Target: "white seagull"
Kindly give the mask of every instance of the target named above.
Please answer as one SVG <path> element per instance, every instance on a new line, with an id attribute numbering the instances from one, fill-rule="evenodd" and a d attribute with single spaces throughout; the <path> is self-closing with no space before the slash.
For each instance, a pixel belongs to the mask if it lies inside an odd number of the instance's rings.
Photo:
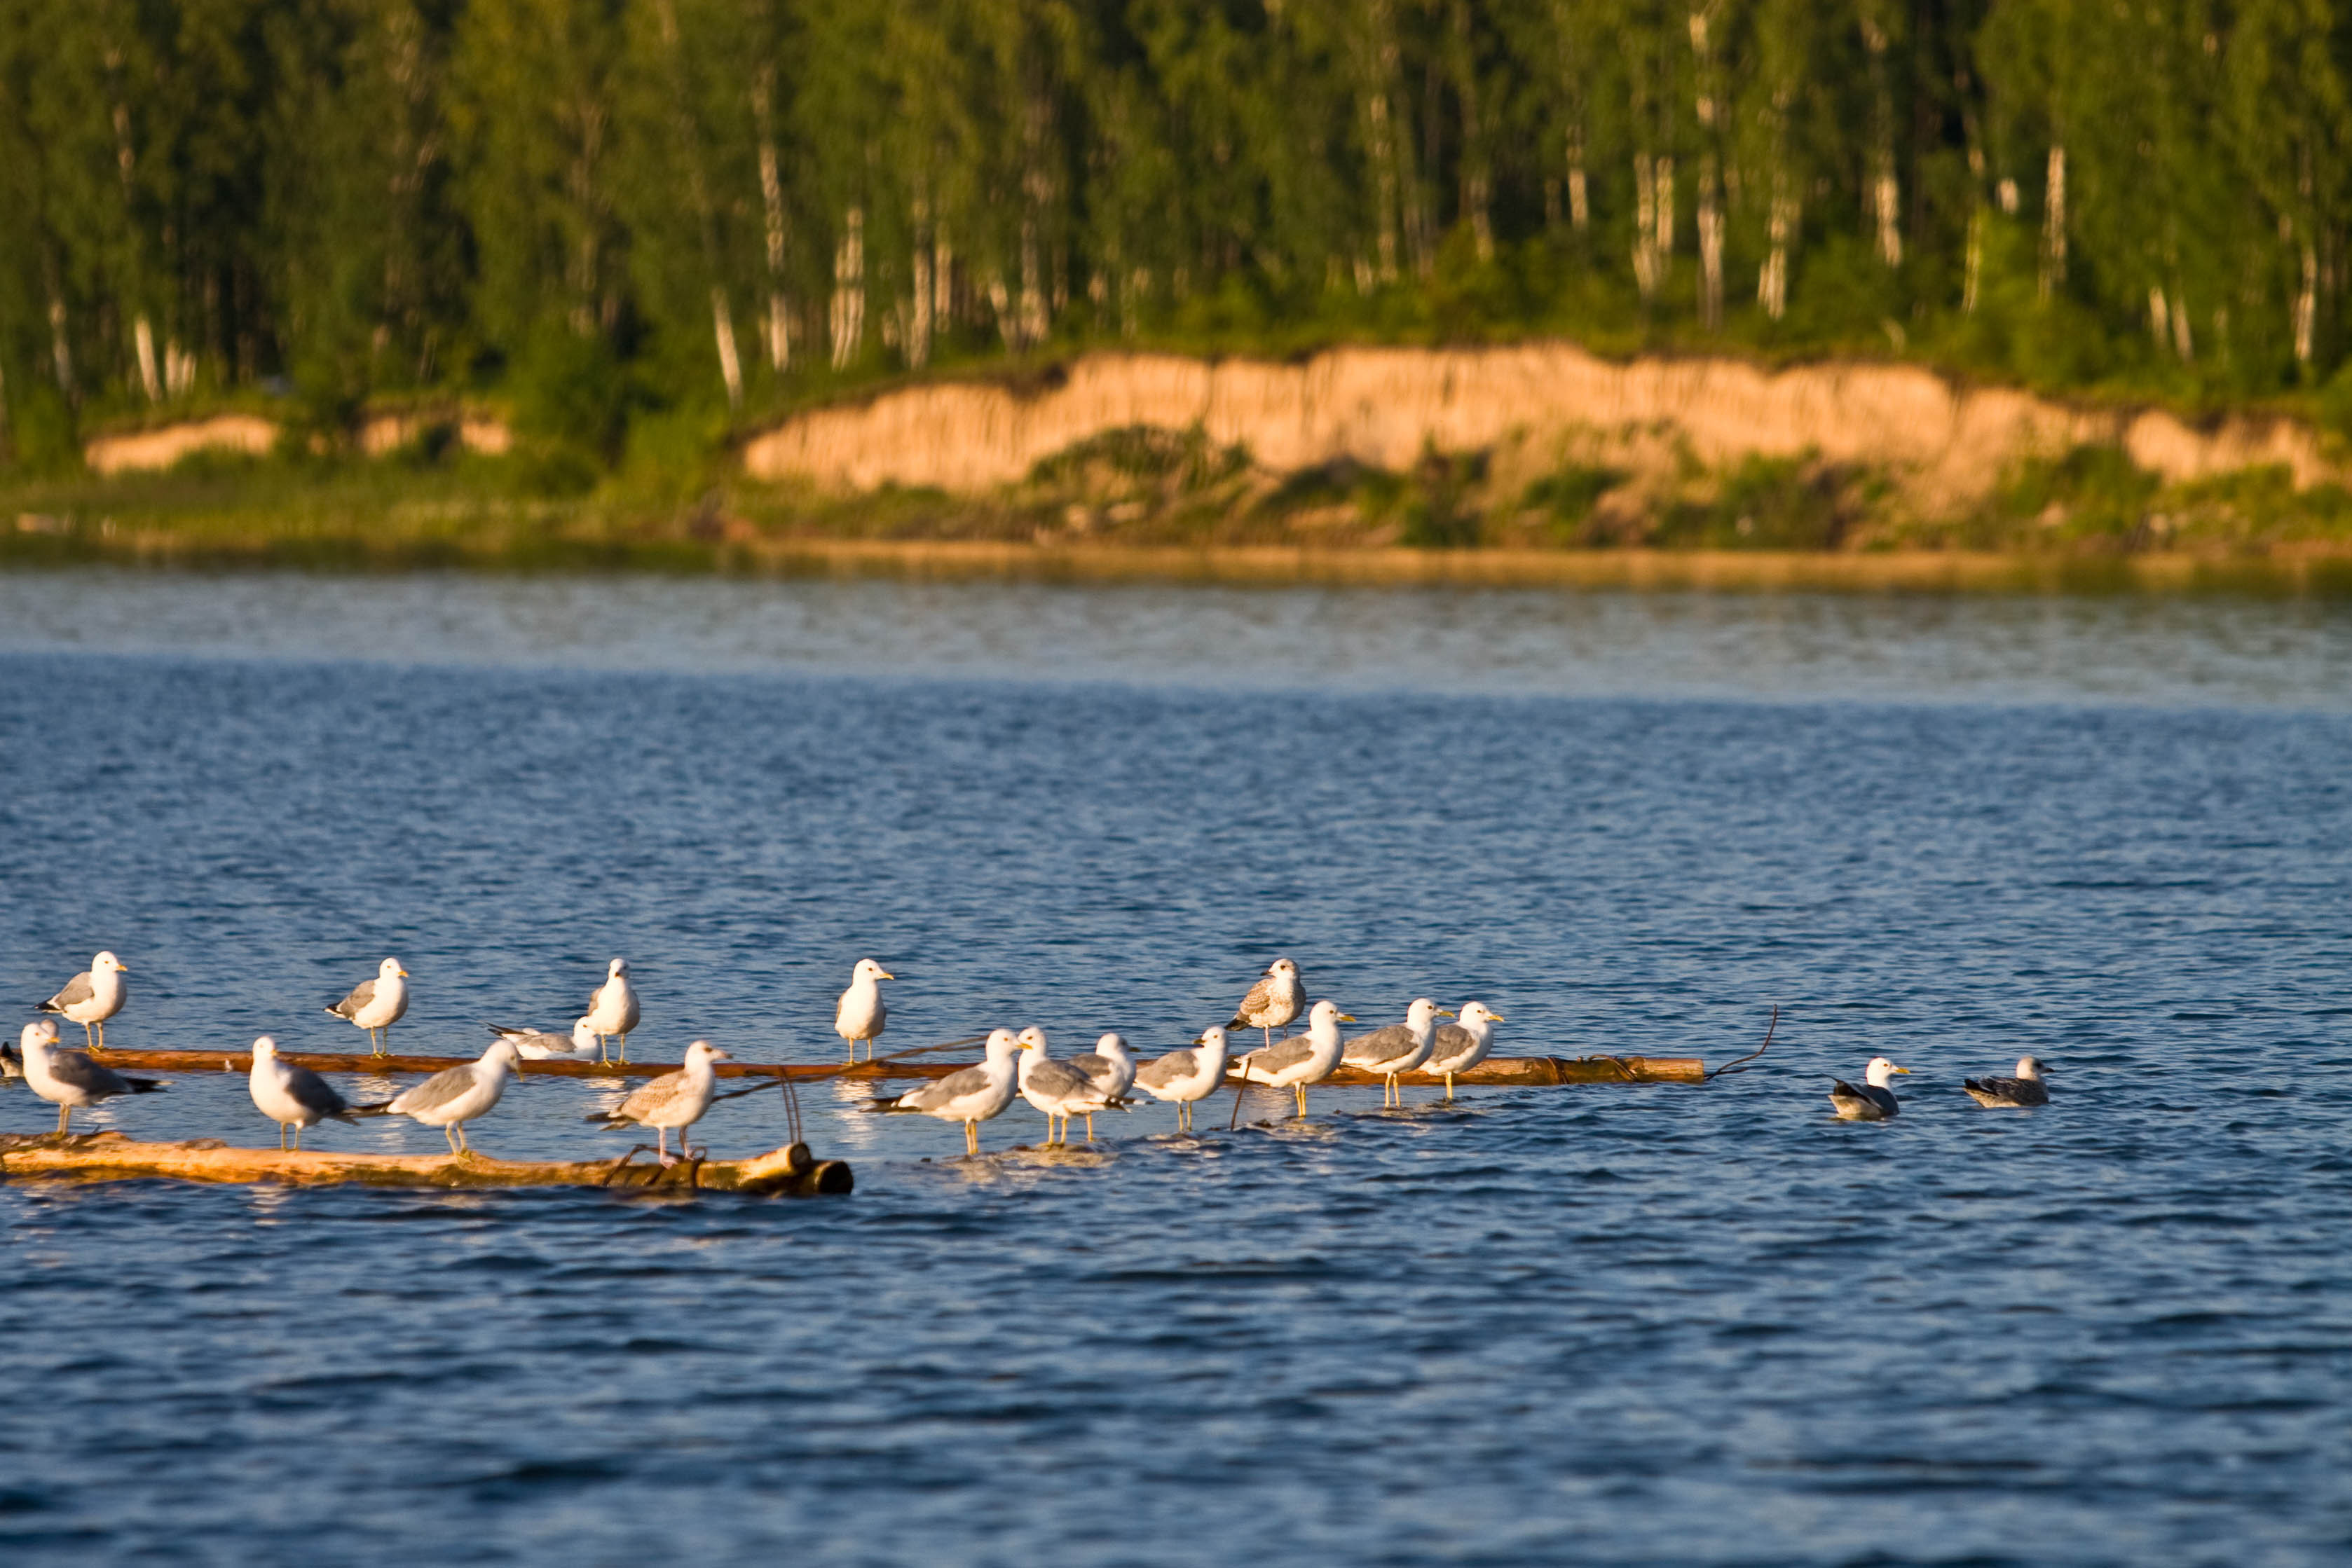
<path id="1" fill-rule="evenodd" d="M 1465 1002 L 1459 1014 L 1460 1023 L 1437 1026 L 1433 1052 L 1418 1070 L 1425 1074 L 1444 1078 L 1447 1100 L 1453 1100 L 1455 1076 L 1475 1066 L 1490 1053 L 1494 1043 L 1492 1024 L 1505 1020 L 1478 1001 Z"/>
<path id="2" fill-rule="evenodd" d="M 1023 1052 L 1016 1073 L 1020 1096 L 1049 1117 L 1048 1145 L 1066 1145 L 1068 1120 L 1074 1115 L 1086 1115 L 1092 1142 L 1091 1113 L 1123 1103 L 1106 1093 L 1091 1078 L 1069 1063 L 1051 1059 L 1045 1036 L 1036 1026 L 1029 1026 L 1017 1038 Z"/>
<path id="3" fill-rule="evenodd" d="M 1297 967 L 1286 957 L 1276 960 L 1247 992 L 1225 1027 L 1229 1030 L 1258 1026 L 1263 1030 L 1265 1044 L 1271 1047 L 1273 1028 L 1286 1027 L 1297 1018 L 1305 1005 L 1305 989 Z"/>
<path id="4" fill-rule="evenodd" d="M 129 971 L 111 951 L 101 951 L 94 956 L 89 970 L 78 975 L 48 1000 L 39 1004 L 38 1012 L 61 1015 L 85 1028 L 85 1046 L 104 1050 L 104 1022 L 119 1014 L 128 997 L 123 977 Z"/>
<path id="5" fill-rule="evenodd" d="M 879 989 L 879 981 L 897 977 L 875 960 L 866 957 L 856 964 L 851 983 L 838 999 L 835 1030 L 848 1044 L 850 1061 L 855 1061 L 857 1042 L 866 1042 L 868 1061 L 872 1059 L 874 1043 L 886 1028 L 887 1009 Z"/>
<path id="6" fill-rule="evenodd" d="M 1246 1053 L 1230 1066 L 1229 1072 L 1245 1082 L 1294 1090 L 1298 1118 L 1306 1116 L 1307 1087 L 1328 1079 L 1340 1063 L 1344 1047 L 1338 1025 L 1357 1020 L 1339 1011 L 1337 1004 L 1325 999 L 1315 1004 L 1309 1014 L 1309 1026 L 1305 1034 Z M 1237 1086 L 1235 1109 L 1237 1113 L 1240 1091 Z"/>
<path id="7" fill-rule="evenodd" d="M 1099 1038 L 1093 1051 L 1068 1058 L 1068 1065 L 1082 1072 L 1104 1092 L 1107 1101 L 1117 1102 L 1127 1097 L 1136 1080 L 1138 1065 L 1122 1035 L 1108 1031 Z M 1092 1113 L 1082 1113 L 1087 1119 L 1089 1142 L 1093 1140 Z"/>
<path id="8" fill-rule="evenodd" d="M 1000 1114 L 1011 1104 L 1018 1091 L 1018 1059 L 1024 1051 L 1013 1031 L 997 1028 L 987 1036 L 985 1062 L 961 1069 L 900 1095 L 870 1100 L 864 1108 L 872 1113 L 925 1113 L 944 1121 L 963 1123 L 969 1156 L 980 1154 L 977 1125 Z"/>
<path id="9" fill-rule="evenodd" d="M 1963 1088 L 1979 1104 L 1988 1107 L 2030 1108 L 2049 1103 L 2049 1096 L 2040 1060 L 2030 1055 L 2020 1058 L 2015 1077 L 1991 1077 L 1964 1079 Z"/>
<path id="10" fill-rule="evenodd" d="M 1843 1080 L 1835 1080 L 1830 1096 L 1837 1119 L 1872 1121 L 1894 1119 L 1899 1113 L 1899 1103 L 1890 1086 L 1893 1073 L 1909 1073 L 1909 1069 L 1895 1065 L 1884 1056 L 1874 1058 L 1867 1065 L 1864 1086 L 1859 1088 Z"/>
<path id="11" fill-rule="evenodd" d="M 592 1113 L 586 1120 L 614 1124 L 635 1123 L 656 1130 L 658 1160 L 666 1168 L 689 1155 L 688 1129 L 706 1113 L 715 1092 L 714 1062 L 730 1059 L 729 1053 L 698 1039 L 687 1049 L 682 1068 L 652 1080 L 630 1094 L 616 1109 Z M 667 1131 L 675 1128 L 681 1133 L 681 1153 L 673 1157 L 666 1148 Z"/>
<path id="12" fill-rule="evenodd" d="M 341 999 L 328 1006 L 324 1010 L 368 1031 L 373 1054 L 388 1054 L 388 1028 L 404 1015 L 408 1001 L 407 973 L 395 957 L 383 959 L 375 978 L 359 983 Z"/>
<path id="13" fill-rule="evenodd" d="M 288 1129 L 292 1129 L 292 1150 L 299 1152 L 301 1131 L 329 1118 L 354 1124 L 353 1107 L 317 1072 L 280 1057 L 274 1038 L 264 1034 L 254 1041 L 248 1089 L 257 1110 L 279 1125 L 281 1153 L 288 1148 Z"/>
<path id="14" fill-rule="evenodd" d="M 610 1037 L 619 1037 L 620 1046 L 617 1061 L 625 1064 L 627 1036 L 639 1023 L 640 1012 L 637 996 L 629 979 L 629 966 L 626 960 L 616 956 L 609 962 L 607 980 L 590 996 L 587 1015 L 592 1031 L 599 1038 L 600 1045 Z"/>
<path id="15" fill-rule="evenodd" d="M 19 1044 L 26 1082 L 37 1095 L 59 1106 L 58 1134 L 68 1134 L 71 1111 L 77 1107 L 91 1106 L 116 1096 L 158 1092 L 166 1086 L 162 1081 L 123 1076 L 96 1062 L 83 1051 L 57 1048 L 58 1031 L 53 1021 L 43 1019 L 24 1026 Z"/>
<path id="16" fill-rule="evenodd" d="M 441 1127 L 453 1155 L 471 1152 L 465 1134 L 465 1124 L 487 1114 L 499 1102 L 520 1061 L 519 1051 L 510 1040 L 496 1040 L 480 1060 L 442 1071 L 382 1105 L 354 1108 L 358 1114 L 396 1114 L 408 1116 L 423 1124 Z"/>
<path id="17" fill-rule="evenodd" d="M 1193 1104 L 1211 1094 L 1224 1079 L 1229 1046 L 1225 1029 L 1213 1026 L 1202 1033 L 1192 1047 L 1173 1051 L 1139 1067 L 1135 1072 L 1134 1084 L 1157 1099 L 1177 1104 L 1180 1133 L 1192 1131 Z"/>
<path id="18" fill-rule="evenodd" d="M 600 1044 L 588 1017 L 583 1016 L 576 1021 L 569 1037 L 529 1029 L 488 1026 L 494 1037 L 511 1040 L 523 1060 L 583 1059 L 597 1055 Z"/>
<path id="19" fill-rule="evenodd" d="M 1436 1018 L 1454 1016 L 1451 1009 L 1439 1009 L 1430 998 L 1418 998 L 1410 1005 L 1404 1024 L 1388 1026 L 1348 1041 L 1343 1059 L 1348 1065 L 1385 1076 L 1384 1104 L 1402 1104 L 1398 1075 L 1420 1066 L 1434 1053 Z"/>

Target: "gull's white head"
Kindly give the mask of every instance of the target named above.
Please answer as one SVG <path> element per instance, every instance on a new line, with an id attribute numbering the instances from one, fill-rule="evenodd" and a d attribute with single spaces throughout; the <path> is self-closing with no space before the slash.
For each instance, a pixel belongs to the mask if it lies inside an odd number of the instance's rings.
<path id="1" fill-rule="evenodd" d="M 388 980 L 396 977 L 407 978 L 407 972 L 396 957 L 387 956 L 379 965 L 379 977 Z"/>
<path id="2" fill-rule="evenodd" d="M 1286 957 L 1276 960 L 1265 972 L 1268 976 L 1296 980 L 1299 975 L 1298 968 L 1292 960 Z"/>
<path id="3" fill-rule="evenodd" d="M 1889 1088 L 1892 1075 L 1897 1073 L 1908 1073 L 1910 1070 L 1895 1064 L 1884 1056 L 1874 1058 L 1867 1066 L 1866 1082 L 1874 1088 Z"/>
<path id="4" fill-rule="evenodd" d="M 128 969 L 110 949 L 109 951 L 101 951 L 95 955 L 91 966 L 91 974 L 116 973 L 129 973 Z"/>
<path id="5" fill-rule="evenodd" d="M 519 1050 L 511 1039 L 500 1036 L 488 1049 L 480 1060 L 482 1064 L 499 1064 L 510 1070 L 519 1069 L 521 1060 Z"/>
<path id="6" fill-rule="evenodd" d="M 26 1051 L 54 1049 L 58 1038 L 58 1031 L 53 1019 L 44 1019 L 25 1025 L 20 1034 L 20 1047 Z"/>
<path id="7" fill-rule="evenodd" d="M 584 1015 L 575 1020 L 571 1036 L 574 1050 L 583 1051 L 594 1049 L 598 1040 L 590 1017 Z"/>
<path id="8" fill-rule="evenodd" d="M 1129 1053 L 1128 1044 L 1121 1034 L 1115 1031 L 1104 1033 L 1096 1043 L 1095 1052 L 1114 1061 L 1124 1061 Z"/>
<path id="9" fill-rule="evenodd" d="M 1309 1032 L 1323 1033 L 1336 1031 L 1339 1023 L 1357 1021 L 1354 1016 L 1342 1013 L 1336 1002 L 1327 999 L 1317 1002 L 1309 1011 Z"/>
<path id="10" fill-rule="evenodd" d="M 896 976 L 887 970 L 877 962 L 870 958 L 865 958 L 858 961 L 853 972 L 853 981 L 870 983 L 885 979 L 895 979 Z"/>
<path id="11" fill-rule="evenodd" d="M 1228 1050 L 1228 1038 L 1226 1030 L 1221 1026 L 1213 1026 L 1201 1033 L 1193 1042 L 1195 1046 L 1205 1046 L 1221 1055 Z"/>
<path id="12" fill-rule="evenodd" d="M 1000 1028 L 992 1030 L 987 1039 L 985 1049 L 988 1060 L 992 1062 L 1005 1061 L 1019 1053 L 1023 1048 L 1018 1038 L 1010 1030 Z"/>
<path id="13" fill-rule="evenodd" d="M 730 1060 L 730 1053 L 721 1049 L 714 1047 L 706 1040 L 697 1040 L 690 1044 L 685 1055 L 685 1065 L 689 1069 L 707 1065 L 717 1061 Z"/>
<path id="14" fill-rule="evenodd" d="M 2017 1065 L 2016 1077 L 2031 1081 L 2041 1081 L 2043 1076 L 2042 1065 L 2037 1057 L 2029 1055 L 2021 1058 Z"/>
<path id="15" fill-rule="evenodd" d="M 1016 1038 L 1022 1050 L 1037 1051 L 1041 1056 L 1049 1054 L 1046 1039 L 1042 1030 L 1034 1025 L 1024 1029 Z"/>
<path id="16" fill-rule="evenodd" d="M 1407 1017 L 1408 1026 L 1417 1032 L 1433 1028 L 1436 1018 L 1454 1016 L 1453 1010 L 1440 1008 L 1430 998 L 1423 997 L 1415 999 L 1409 1007 Z"/>
<path id="17" fill-rule="evenodd" d="M 252 1057 L 256 1062 L 275 1061 L 278 1058 L 278 1048 L 272 1037 L 265 1035 L 257 1038 L 251 1049 Z"/>
<path id="18" fill-rule="evenodd" d="M 614 956 L 608 965 L 608 978 L 616 979 L 625 979 L 629 973 L 629 966 L 626 959 Z"/>
<path id="19" fill-rule="evenodd" d="M 1505 1021 L 1501 1015 L 1492 1012 L 1483 1002 L 1473 1000 L 1465 1004 L 1458 1016 L 1461 1023 L 1466 1028 L 1475 1029 L 1485 1024 Z"/>

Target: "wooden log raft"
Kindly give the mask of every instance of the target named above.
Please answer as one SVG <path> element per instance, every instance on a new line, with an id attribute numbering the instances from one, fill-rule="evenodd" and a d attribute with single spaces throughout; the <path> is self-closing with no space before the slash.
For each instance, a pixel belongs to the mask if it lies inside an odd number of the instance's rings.
<path id="1" fill-rule="evenodd" d="M 1589 1083 L 1700 1083 L 1707 1078 L 1701 1058 L 1528 1056 L 1491 1058 L 1456 1078 L 1456 1082 L 1548 1086 Z M 868 1081 L 942 1077 L 969 1063 L 963 1060 L 944 1059 L 928 1061 L 886 1060 L 855 1064 L 784 1064 L 740 1061 L 715 1062 L 714 1071 L 720 1077 L 806 1082 L 836 1079 Z M 279 1051 L 279 1059 L 320 1071 L 389 1074 L 436 1072 L 474 1059 L 467 1057 Z M 108 1066 L 162 1071 L 250 1071 L 248 1052 L 178 1050 L 130 1050 L 110 1047 L 100 1057 Z M 521 1061 L 523 1074 L 594 1079 L 649 1078 L 679 1070 L 679 1063 L 634 1062 L 625 1064 L 557 1060 Z M 1326 1082 L 1332 1086 L 1379 1086 L 1382 1077 L 1343 1066 Z M 1426 1081 L 1417 1072 L 1407 1077 L 1414 1084 Z"/>
<path id="2" fill-rule="evenodd" d="M 688 1159 L 668 1167 L 633 1157 L 583 1161 L 519 1161 L 493 1159 L 479 1154 L 396 1155 L 232 1147 L 212 1138 L 173 1143 L 138 1143 L 115 1131 L 89 1134 L 0 1134 L 0 1180 L 57 1178 L 89 1181 L 156 1178 L 219 1183 L 268 1183 L 299 1186 L 352 1185 L 392 1188 L 466 1189 L 570 1186 L 637 1192 L 729 1191 L 761 1196 L 829 1196 L 851 1193 L 855 1180 L 847 1163 L 816 1160 L 804 1144 L 795 1144 L 742 1161 Z"/>

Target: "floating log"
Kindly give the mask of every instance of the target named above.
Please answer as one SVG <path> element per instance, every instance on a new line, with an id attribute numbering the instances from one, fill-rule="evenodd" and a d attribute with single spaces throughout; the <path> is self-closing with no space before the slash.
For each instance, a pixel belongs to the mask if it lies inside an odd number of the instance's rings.
<path id="1" fill-rule="evenodd" d="M 1491 1058 L 1455 1078 L 1457 1082 L 1548 1086 L 1587 1083 L 1699 1083 L 1707 1079 L 1700 1058 L 1530 1056 Z M 958 1060 L 882 1061 L 801 1065 L 725 1061 L 713 1065 L 719 1077 L 805 1082 L 841 1079 L 872 1081 L 942 1077 L 970 1063 Z M 376 1074 L 432 1073 L 475 1060 L 471 1057 L 281 1051 L 278 1058 L 319 1071 Z M 100 1057 L 108 1066 L 157 1071 L 250 1071 L 248 1052 L 176 1050 L 130 1050 L 110 1047 Z M 681 1070 L 677 1062 L 603 1063 L 573 1060 L 522 1061 L 520 1071 L 528 1075 L 613 1080 L 653 1077 Z M 1327 1082 L 1337 1086 L 1378 1086 L 1381 1077 L 1343 1066 Z M 1405 1079 L 1412 1083 L 1433 1082 L 1417 1071 Z"/>
<path id="2" fill-rule="evenodd" d="M 0 1135 L 0 1180 L 63 1179 L 91 1181 L 161 1178 L 215 1183 L 264 1183 L 297 1186 L 344 1185 L 440 1190 L 571 1186 L 635 1192 L 727 1191 L 762 1196 L 832 1196 L 853 1191 L 854 1175 L 846 1162 L 816 1160 L 804 1144 L 794 1144 L 743 1161 L 688 1159 L 667 1167 L 635 1156 L 583 1161 L 514 1161 L 472 1154 L 399 1155 L 234 1147 L 214 1139 L 145 1144 L 110 1131 L 91 1134 Z"/>

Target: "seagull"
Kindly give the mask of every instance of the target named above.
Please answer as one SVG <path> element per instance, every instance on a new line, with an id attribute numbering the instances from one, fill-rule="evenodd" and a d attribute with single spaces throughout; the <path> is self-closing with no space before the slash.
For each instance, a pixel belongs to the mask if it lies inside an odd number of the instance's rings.
<path id="1" fill-rule="evenodd" d="M 1074 1056 L 1067 1064 L 1083 1073 L 1103 1092 L 1108 1102 L 1125 1099 L 1135 1082 L 1138 1066 L 1122 1035 L 1108 1031 L 1098 1039 L 1094 1051 Z M 1086 1113 L 1088 1125 L 1088 1140 L 1093 1141 L 1091 1113 Z"/>
<path id="2" fill-rule="evenodd" d="M 388 1054 L 388 1028 L 404 1015 L 407 1005 L 406 972 L 396 958 L 387 956 L 380 964 L 376 978 L 358 984 L 342 998 L 324 1009 L 368 1031 L 373 1054 Z"/>
<path id="3" fill-rule="evenodd" d="M 1384 1104 L 1402 1105 L 1402 1091 L 1397 1075 L 1421 1066 L 1435 1050 L 1435 1019 L 1454 1016 L 1452 1009 L 1438 1009 L 1428 998 L 1420 998 L 1410 1004 L 1405 1023 L 1382 1028 L 1348 1041 L 1343 1057 L 1348 1065 L 1384 1075 Z"/>
<path id="4" fill-rule="evenodd" d="M 656 1129 L 657 1137 L 657 1153 L 662 1166 L 673 1166 L 689 1154 L 687 1130 L 706 1113 L 715 1092 L 714 1061 L 730 1059 L 730 1054 L 699 1039 L 688 1046 L 681 1069 L 654 1079 L 631 1093 L 616 1109 L 592 1113 L 586 1120 L 615 1125 L 632 1122 Z M 676 1127 L 681 1134 L 681 1152 L 677 1157 L 667 1152 L 667 1131 Z"/>
<path id="5" fill-rule="evenodd" d="M 2030 1055 L 2020 1058 L 2014 1077 L 1966 1078 L 1962 1086 L 1981 1106 L 2025 1108 L 2048 1104 L 2049 1096 L 2039 1059 Z"/>
<path id="6" fill-rule="evenodd" d="M 1107 1094 L 1090 1077 L 1069 1063 L 1051 1059 L 1043 1031 L 1033 1025 L 1023 1030 L 1017 1039 L 1024 1053 L 1016 1071 L 1020 1096 L 1049 1117 L 1048 1145 L 1066 1145 L 1067 1122 L 1075 1113 L 1087 1116 L 1092 1142 L 1091 1116 L 1094 1112 L 1126 1103 Z"/>
<path id="7" fill-rule="evenodd" d="M 626 1037 L 639 1024 L 640 1013 L 637 997 L 628 977 L 629 967 L 625 958 L 614 957 L 608 966 L 608 978 L 590 998 L 587 1015 L 593 1032 L 599 1037 L 600 1050 L 605 1039 L 617 1036 L 621 1041 L 617 1061 L 626 1063 Z"/>
<path id="8" fill-rule="evenodd" d="M 569 1037 L 533 1030 L 488 1026 L 494 1036 L 513 1041 L 521 1059 L 528 1060 L 583 1059 L 598 1054 L 599 1042 L 587 1016 L 577 1019 Z"/>
<path id="9" fill-rule="evenodd" d="M 1459 1015 L 1460 1024 L 1442 1024 L 1436 1029 L 1433 1051 L 1418 1071 L 1432 1076 L 1443 1076 L 1446 1083 L 1446 1100 L 1454 1099 L 1454 1077 L 1475 1066 L 1490 1053 L 1494 1043 L 1492 1025 L 1505 1020 L 1475 999 L 1465 1004 Z"/>
<path id="10" fill-rule="evenodd" d="M 1891 1074 L 1909 1072 L 1909 1069 L 1897 1066 L 1883 1056 L 1874 1058 L 1867 1064 L 1866 1086 L 1858 1088 L 1843 1080 L 1834 1081 L 1830 1096 L 1837 1119 L 1863 1121 L 1891 1120 L 1899 1114 L 1899 1103 L 1890 1086 Z"/>
<path id="11" fill-rule="evenodd" d="M 46 1019 L 26 1025 L 18 1042 L 27 1082 L 37 1095 L 59 1106 L 58 1134 L 68 1134 L 71 1111 L 76 1107 L 91 1106 L 116 1096 L 159 1092 L 166 1085 L 154 1079 L 125 1077 L 96 1062 L 83 1051 L 58 1048 L 57 1025 Z"/>
<path id="12" fill-rule="evenodd" d="M 352 1105 L 316 1071 L 282 1059 L 272 1037 L 264 1034 L 254 1041 L 248 1090 L 257 1109 L 280 1126 L 281 1153 L 286 1151 L 288 1129 L 292 1128 L 294 1151 L 299 1152 L 301 1130 L 328 1118 L 354 1124 Z"/>
<path id="13" fill-rule="evenodd" d="M 1305 990 L 1297 965 L 1286 957 L 1276 960 L 1254 984 L 1235 1009 L 1234 1015 L 1224 1027 L 1229 1030 L 1258 1026 L 1263 1030 L 1266 1046 L 1272 1046 L 1271 1029 L 1286 1026 L 1297 1018 L 1305 1006 Z"/>
<path id="14" fill-rule="evenodd" d="M 987 1037 L 985 1062 L 963 1068 L 900 1095 L 869 1100 L 864 1108 L 868 1112 L 925 1113 L 944 1121 L 963 1123 L 966 1131 L 968 1156 L 979 1155 L 977 1124 L 1003 1113 L 1017 1093 L 1021 1045 L 1011 1030 L 997 1029 Z"/>
<path id="15" fill-rule="evenodd" d="M 354 1108 L 357 1114 L 404 1114 L 424 1124 L 442 1127 L 453 1155 L 469 1154 L 463 1124 L 487 1114 L 499 1102 L 520 1061 L 519 1050 L 509 1039 L 498 1039 L 478 1061 L 441 1071 L 382 1105 Z"/>
<path id="16" fill-rule="evenodd" d="M 852 1062 L 856 1061 L 856 1046 L 860 1040 L 867 1043 L 868 1061 L 872 1059 L 874 1041 L 886 1028 L 887 1010 L 877 982 L 897 977 L 872 958 L 864 958 L 856 965 L 850 987 L 842 993 L 837 1004 L 835 1031 L 847 1041 Z"/>
<path id="17" fill-rule="evenodd" d="M 129 972 L 111 951 L 101 951 L 94 956 L 89 970 L 78 975 L 37 1010 L 60 1015 L 85 1027 L 85 1046 L 104 1050 L 104 1022 L 120 1012 L 128 996 L 121 977 Z"/>
<path id="18" fill-rule="evenodd" d="M 1339 1011 L 1336 1003 L 1325 999 L 1314 1005 L 1306 1034 L 1246 1053 L 1227 1069 L 1244 1082 L 1294 1090 L 1298 1118 L 1306 1116 L 1307 1087 L 1328 1079 L 1339 1066 L 1345 1047 L 1338 1025 L 1357 1020 Z M 1241 1090 L 1237 1087 L 1236 1115 Z"/>
<path id="19" fill-rule="evenodd" d="M 1211 1094 L 1224 1079 L 1229 1045 L 1225 1029 L 1213 1026 L 1197 1038 L 1193 1047 L 1174 1051 L 1145 1064 L 1134 1071 L 1134 1084 L 1158 1099 L 1177 1104 L 1180 1133 L 1192 1131 L 1193 1104 Z"/>

